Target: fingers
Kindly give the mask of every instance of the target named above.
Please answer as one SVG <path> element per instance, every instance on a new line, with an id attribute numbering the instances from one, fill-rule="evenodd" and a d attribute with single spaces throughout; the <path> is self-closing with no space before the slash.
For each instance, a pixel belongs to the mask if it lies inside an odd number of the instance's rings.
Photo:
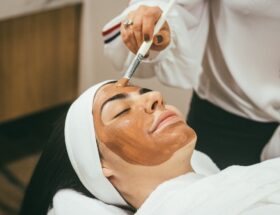
<path id="1" fill-rule="evenodd" d="M 145 41 L 148 41 L 152 39 L 153 38 L 153 34 L 155 25 L 159 18 L 162 12 L 158 7 L 152 7 L 152 9 L 148 11 L 148 10 L 144 13 L 143 17 L 142 34 Z"/>
<path id="2" fill-rule="evenodd" d="M 132 25 L 126 26 L 123 21 L 121 28 L 121 36 L 123 41 L 130 51 L 134 53 L 135 54 L 137 53 L 138 47 L 137 43 L 133 30 Z M 132 20 L 133 20 L 133 12 L 132 12 L 128 15 L 127 19 Z M 134 25 L 134 20 L 133 23 Z"/>
<path id="3" fill-rule="evenodd" d="M 148 17 L 146 16 L 144 17 L 143 18 L 142 35 L 144 40 L 147 41 L 151 40 L 152 39 L 155 25 L 155 19 L 152 17 Z"/>
<path id="4" fill-rule="evenodd" d="M 137 53 L 138 47 L 134 34 L 132 29 L 127 29 L 129 30 L 124 30 L 125 32 L 126 33 L 122 34 L 122 39 L 127 47 L 128 47 L 129 50 L 135 54 Z"/>
<path id="5" fill-rule="evenodd" d="M 159 7 L 154 7 L 140 6 L 137 10 L 133 11 L 128 14 L 127 19 L 133 21 L 133 24 L 125 25 L 123 21 L 121 28 L 121 33 L 122 39 L 125 44 L 128 48 L 128 49 L 134 53 L 138 53 L 137 52 L 143 42 L 143 40 L 148 41 L 153 39 L 153 34 L 155 25 L 159 18 L 162 12 Z M 170 38 L 170 32 L 167 21 L 162 28 L 154 41 L 152 48 L 159 51 L 166 47 L 169 43 Z"/>
<path id="6" fill-rule="evenodd" d="M 134 20 L 134 24 L 132 26 L 133 31 L 135 39 L 137 44 L 137 48 L 139 49 L 143 41 L 142 30 L 142 16 L 140 15 L 136 15 L 133 20 Z"/>
<path id="7" fill-rule="evenodd" d="M 153 39 L 153 43 L 151 47 L 152 50 L 160 51 L 164 49 L 169 45 L 170 41 L 170 30 L 168 25 L 167 22 L 165 22 L 162 28 L 157 35 L 155 35 Z"/>

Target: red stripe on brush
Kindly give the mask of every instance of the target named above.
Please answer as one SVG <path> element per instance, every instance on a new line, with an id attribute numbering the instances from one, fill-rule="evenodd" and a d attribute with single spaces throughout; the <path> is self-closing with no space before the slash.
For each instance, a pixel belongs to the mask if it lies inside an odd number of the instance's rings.
<path id="1" fill-rule="evenodd" d="M 118 23 L 118 24 L 105 31 L 102 32 L 102 35 L 105 36 L 115 30 L 121 26 L 121 23 Z"/>

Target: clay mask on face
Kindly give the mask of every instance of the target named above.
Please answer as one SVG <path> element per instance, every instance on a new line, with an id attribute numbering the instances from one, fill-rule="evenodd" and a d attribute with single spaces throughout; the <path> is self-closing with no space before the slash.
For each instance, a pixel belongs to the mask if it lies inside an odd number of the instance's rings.
<path id="1" fill-rule="evenodd" d="M 124 160 L 132 164 L 149 166 L 161 164 L 166 161 L 178 150 L 193 140 L 196 136 L 195 132 L 185 124 L 184 120 L 179 116 L 178 111 L 175 107 L 167 106 L 163 104 L 162 97 L 159 93 L 134 86 L 117 87 L 115 84 L 109 84 L 102 87 L 97 93 L 94 100 L 93 111 L 95 129 L 98 142 L 103 144 Z"/>

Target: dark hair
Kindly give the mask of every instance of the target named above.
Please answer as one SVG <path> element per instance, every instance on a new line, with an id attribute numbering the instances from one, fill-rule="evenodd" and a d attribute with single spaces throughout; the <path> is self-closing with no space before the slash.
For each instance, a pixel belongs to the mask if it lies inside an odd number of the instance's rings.
<path id="1" fill-rule="evenodd" d="M 74 170 L 70 162 L 66 149 L 64 134 L 65 115 L 59 119 L 49 139 L 37 164 L 32 177 L 26 191 L 24 199 L 21 206 L 20 215 L 43 215 L 47 214 L 49 208 L 52 207 L 52 200 L 54 196 L 60 189 L 69 188 L 73 189 L 85 195 L 90 197 L 94 197 L 82 184 L 79 179 Z"/>

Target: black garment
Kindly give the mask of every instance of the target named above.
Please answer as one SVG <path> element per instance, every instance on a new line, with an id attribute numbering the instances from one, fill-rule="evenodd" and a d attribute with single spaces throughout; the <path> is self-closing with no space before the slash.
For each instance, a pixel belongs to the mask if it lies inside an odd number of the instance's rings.
<path id="1" fill-rule="evenodd" d="M 187 120 L 187 123 L 196 131 L 198 138 L 196 149 L 205 153 L 212 158 L 215 163 L 222 169 L 232 165 L 251 165 L 260 162 L 260 155 L 264 146 L 269 140 L 279 124 L 275 122 L 266 123 L 254 121 L 232 114 L 214 105 L 208 101 L 200 98 L 194 92 Z"/>

